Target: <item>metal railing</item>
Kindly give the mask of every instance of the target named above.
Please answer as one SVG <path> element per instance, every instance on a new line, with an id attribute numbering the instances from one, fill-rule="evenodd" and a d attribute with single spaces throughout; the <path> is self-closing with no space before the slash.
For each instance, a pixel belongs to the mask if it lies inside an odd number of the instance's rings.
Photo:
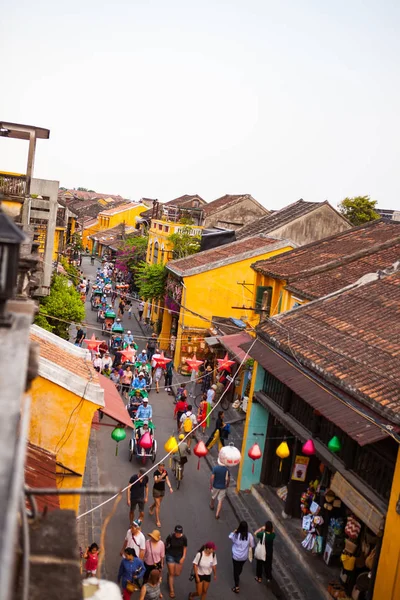
<path id="1" fill-rule="evenodd" d="M 152 219 L 184 224 L 191 225 L 202 226 L 204 219 L 204 212 L 201 208 L 181 207 L 157 204 L 153 209 Z"/>
<path id="2" fill-rule="evenodd" d="M 0 193 L 4 194 L 4 196 L 8 196 L 21 198 L 25 198 L 27 190 L 27 183 L 25 175 L 16 175 L 5 173 L 0 172 Z"/>

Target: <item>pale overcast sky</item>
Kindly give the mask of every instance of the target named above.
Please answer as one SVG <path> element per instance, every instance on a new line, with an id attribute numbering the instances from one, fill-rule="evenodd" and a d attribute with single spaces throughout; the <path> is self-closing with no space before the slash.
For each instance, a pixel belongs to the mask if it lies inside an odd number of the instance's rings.
<path id="1" fill-rule="evenodd" d="M 329 200 L 334 205 L 345 196 L 369 194 L 381 207 L 400 208 L 399 161 L 400 119 L 400 2 L 393 0 L 228 0 L 114 0 L 108 3 L 91 0 L 3 0 L 0 44 L 1 72 L 0 119 L 50 128 L 50 140 L 38 142 L 35 176 L 59 180 L 64 187 L 84 187 L 137 199 L 143 196 L 167 200 L 186 193 L 197 193 L 209 201 L 227 193 L 250 193 L 268 208 L 278 208 L 301 198 L 313 201 Z M 0 169 L 17 172 L 25 172 L 27 143 L 0 138 Z"/>

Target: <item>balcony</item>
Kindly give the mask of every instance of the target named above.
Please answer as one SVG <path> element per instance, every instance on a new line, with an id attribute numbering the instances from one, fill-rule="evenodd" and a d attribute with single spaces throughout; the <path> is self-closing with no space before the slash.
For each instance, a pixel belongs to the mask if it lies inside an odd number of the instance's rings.
<path id="1" fill-rule="evenodd" d="M 204 221 L 204 212 L 202 208 L 187 207 L 183 207 L 167 205 L 162 205 L 158 203 L 153 207 L 152 220 L 155 220 L 191 226 L 202 226 Z"/>
<path id="2" fill-rule="evenodd" d="M 22 201 L 26 198 L 27 187 L 26 176 L 19 174 L 13 174 L 5 172 L 0 172 L 0 193 L 4 195 L 5 198 L 16 199 Z"/>

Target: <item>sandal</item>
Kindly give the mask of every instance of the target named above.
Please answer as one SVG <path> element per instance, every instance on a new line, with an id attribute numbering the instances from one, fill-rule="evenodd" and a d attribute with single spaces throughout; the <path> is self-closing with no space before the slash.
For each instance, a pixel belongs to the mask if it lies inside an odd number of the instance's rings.
<path id="1" fill-rule="evenodd" d="M 149 514 L 152 516 L 154 514 L 154 510 L 156 509 L 150 507 L 149 510 Z"/>
<path id="2" fill-rule="evenodd" d="M 262 583 L 262 578 L 255 577 L 255 579 L 258 583 Z"/>
<path id="3" fill-rule="evenodd" d="M 161 527 L 161 522 L 157 522 L 156 525 L 157 527 Z"/>
<path id="4" fill-rule="evenodd" d="M 169 592 L 169 597 L 171 598 L 175 598 L 175 593 L 173 592 Z"/>
<path id="5" fill-rule="evenodd" d="M 233 587 L 232 590 L 233 592 L 238 594 L 240 590 L 239 591 L 239 587 Z"/>

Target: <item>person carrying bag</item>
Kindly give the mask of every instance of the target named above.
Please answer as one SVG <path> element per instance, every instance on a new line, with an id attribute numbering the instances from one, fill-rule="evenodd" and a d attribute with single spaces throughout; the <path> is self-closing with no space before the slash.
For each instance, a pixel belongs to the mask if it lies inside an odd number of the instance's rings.
<path id="1" fill-rule="evenodd" d="M 273 543 L 276 536 L 274 532 L 272 523 L 271 521 L 267 521 L 264 526 L 258 529 L 254 534 L 257 540 L 257 544 L 254 555 L 256 560 L 256 575 L 255 579 L 258 583 L 262 583 L 262 574 L 264 569 L 266 577 L 268 583 L 272 578 Z"/>

